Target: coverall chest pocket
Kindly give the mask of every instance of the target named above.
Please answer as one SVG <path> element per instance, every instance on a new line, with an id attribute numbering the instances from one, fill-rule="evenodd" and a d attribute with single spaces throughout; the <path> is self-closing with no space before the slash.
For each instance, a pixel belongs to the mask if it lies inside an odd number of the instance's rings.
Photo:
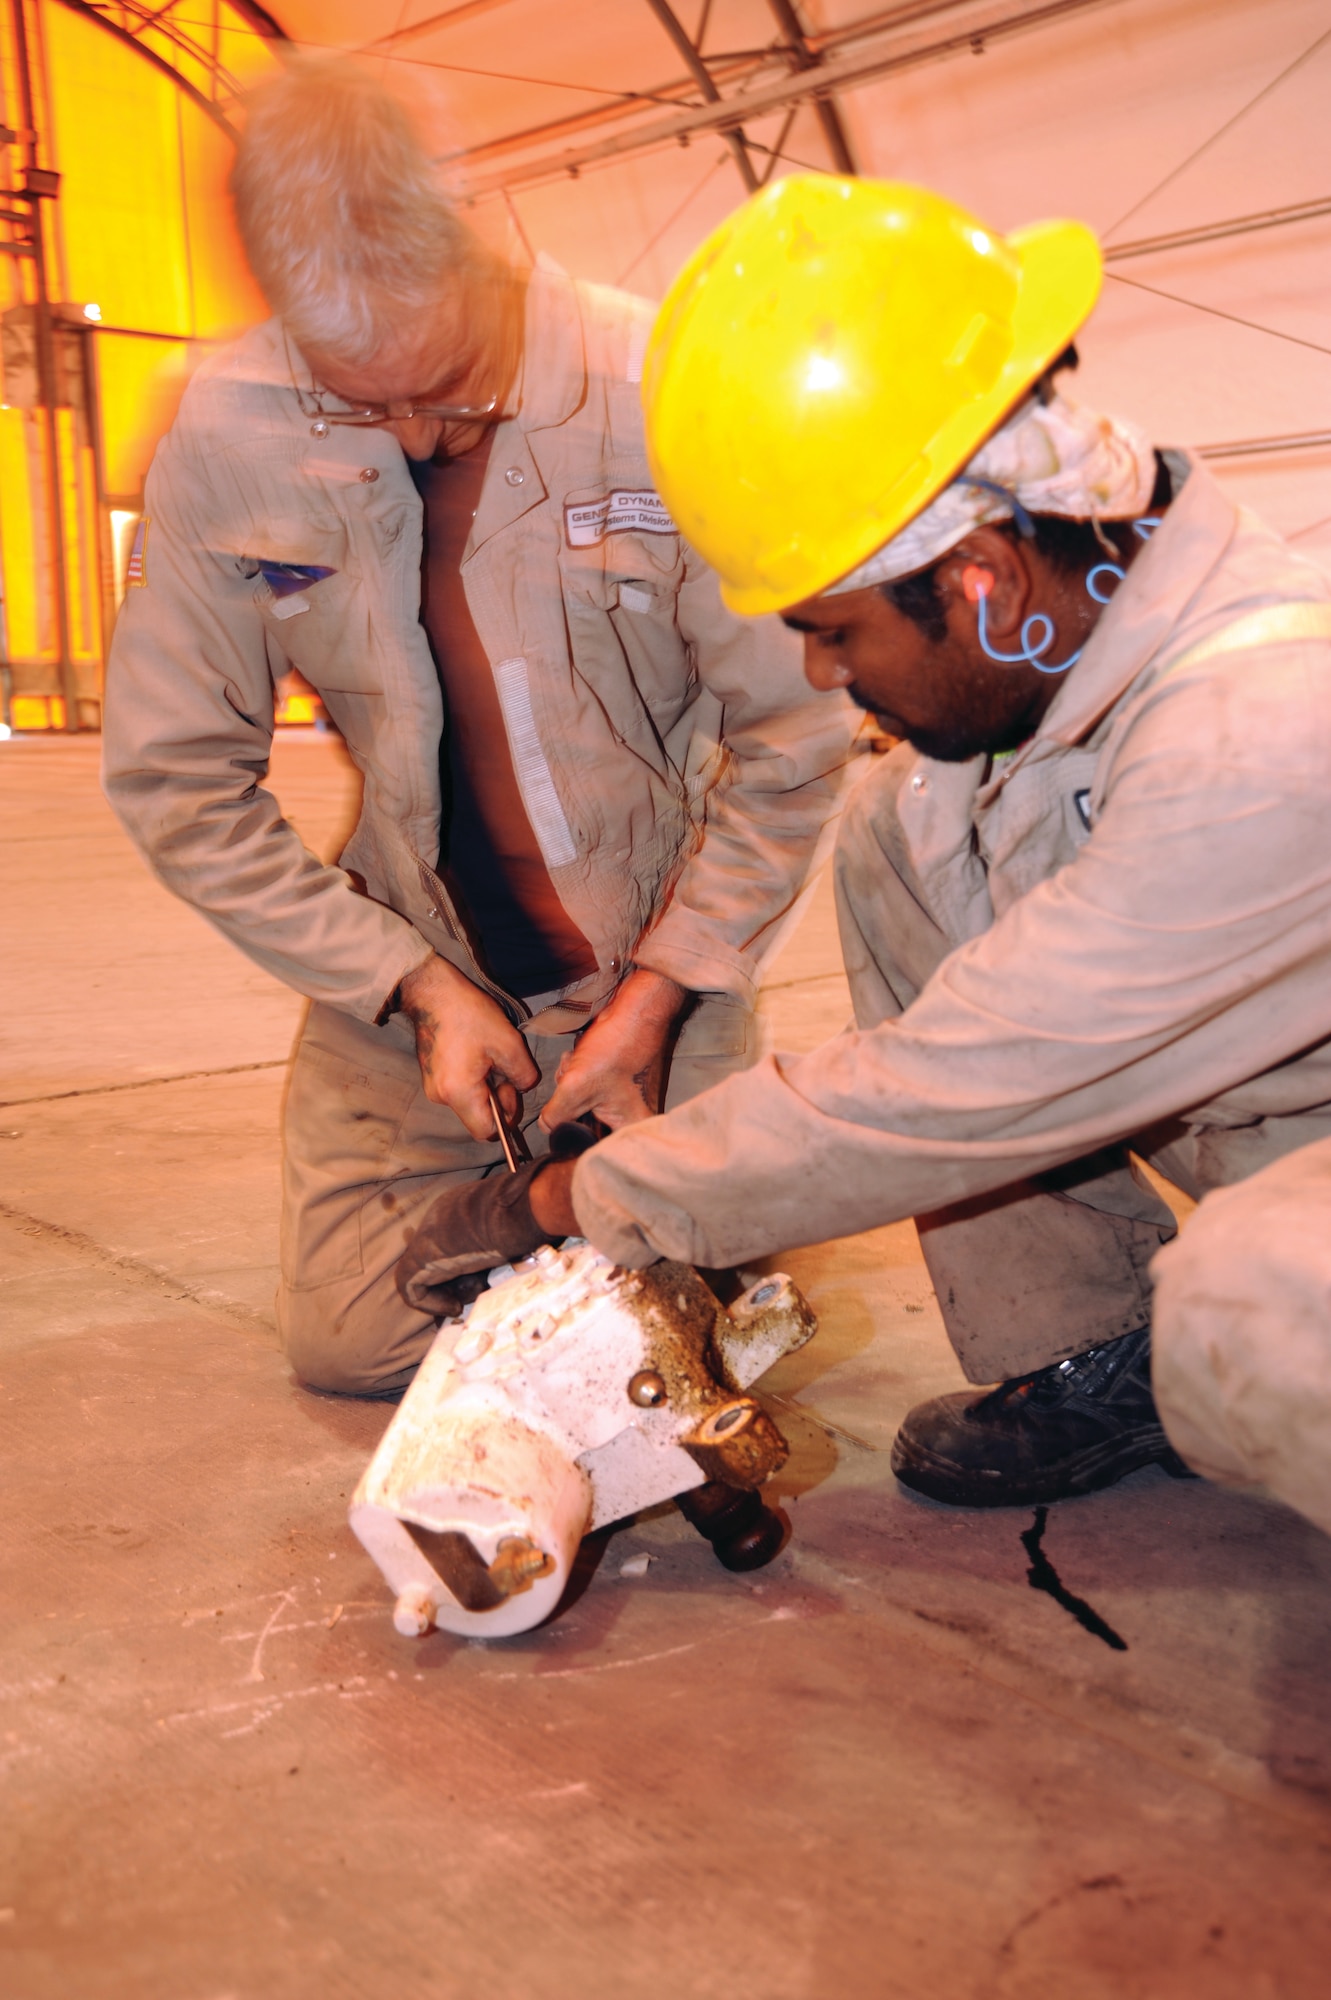
<path id="1" fill-rule="evenodd" d="M 981 852 L 989 872 L 989 888 L 996 914 L 1002 915 L 1011 904 L 1073 861 L 1090 836 L 1089 796 L 1099 752 L 1085 747 L 1052 747 L 1015 768 L 997 797 L 977 816 L 976 826 Z"/>
<path id="2" fill-rule="evenodd" d="M 244 568 L 254 579 L 254 598 L 274 645 L 313 687 L 320 690 L 374 693 L 382 691 L 382 675 L 372 647 L 368 604 L 362 580 L 350 563 L 346 530 L 340 523 L 316 524 L 278 521 L 263 522 L 254 533 L 255 546 L 247 552 Z"/>
<path id="3" fill-rule="evenodd" d="M 575 666 L 610 705 L 633 693 L 658 734 L 667 735 L 690 700 L 696 682 L 691 653 L 678 627 L 677 608 L 684 567 L 678 535 L 620 531 L 587 548 L 565 547 L 561 550 L 561 582 Z"/>

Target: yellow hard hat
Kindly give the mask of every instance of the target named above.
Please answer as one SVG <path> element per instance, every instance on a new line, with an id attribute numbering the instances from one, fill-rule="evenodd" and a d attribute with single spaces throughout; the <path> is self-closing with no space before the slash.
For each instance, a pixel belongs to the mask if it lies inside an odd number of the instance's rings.
<path id="1" fill-rule="evenodd" d="M 679 273 L 660 310 L 647 351 L 643 383 L 648 449 L 661 495 L 685 536 L 718 571 L 728 605 L 749 615 L 781 609 L 823 590 L 856 567 L 932 501 L 1072 338 L 1098 297 L 1103 262 L 1094 234 L 1076 221 L 1046 221 L 999 237 L 958 205 L 926 189 L 895 182 L 800 174 L 755 194 L 714 232 Z"/>

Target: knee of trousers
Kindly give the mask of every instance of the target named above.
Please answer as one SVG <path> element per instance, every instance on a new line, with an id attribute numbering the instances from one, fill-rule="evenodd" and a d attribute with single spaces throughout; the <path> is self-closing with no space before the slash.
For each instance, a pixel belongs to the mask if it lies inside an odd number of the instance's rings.
<path id="1" fill-rule="evenodd" d="M 1153 1378 L 1160 1415 L 1172 1442 L 1193 1468 L 1226 1484 L 1262 1484 L 1324 1528 L 1331 1528 L 1331 1244 L 1320 1222 L 1331 1202 L 1331 1153 L 1319 1164 L 1310 1148 L 1239 1184 L 1209 1196 L 1173 1242 L 1154 1259 Z"/>
<path id="2" fill-rule="evenodd" d="M 333 1284 L 301 1289 L 282 1281 L 277 1296 L 277 1321 L 283 1349 L 302 1385 L 330 1393 L 364 1396 L 381 1395 L 404 1387 L 432 1344 L 437 1333 L 436 1321 L 409 1308 L 398 1294 L 391 1272 L 372 1285 Z"/>
<path id="3" fill-rule="evenodd" d="M 1328 1295 L 1331 1290 L 1331 1235 L 1322 1224 L 1331 1210 L 1331 1140 L 1294 1150 L 1248 1178 L 1208 1194 L 1174 1241 L 1165 1246 L 1152 1263 L 1157 1315 L 1190 1338 L 1216 1323 L 1221 1304 L 1271 1314 L 1273 1323 L 1305 1319 L 1329 1325 Z"/>

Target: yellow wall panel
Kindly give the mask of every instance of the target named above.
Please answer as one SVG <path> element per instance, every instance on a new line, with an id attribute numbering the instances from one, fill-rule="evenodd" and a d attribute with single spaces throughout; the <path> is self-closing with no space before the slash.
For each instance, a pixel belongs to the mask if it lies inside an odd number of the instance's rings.
<path id="1" fill-rule="evenodd" d="M 223 8 L 218 39 L 218 59 L 222 67 L 244 87 L 251 88 L 280 64 L 273 42 L 242 22 L 231 8 Z"/>
<path id="2" fill-rule="evenodd" d="M 40 731 L 64 729 L 65 707 L 62 697 L 20 695 L 13 696 L 10 710 L 12 727 L 20 731 Z"/>
<path id="3" fill-rule="evenodd" d="M 90 662 L 101 659 L 99 554 L 95 512 L 92 456 L 81 417 L 70 409 L 60 409 L 55 412 L 60 498 L 64 535 L 70 654 L 75 661 Z M 94 685 L 83 689 L 84 676 L 80 676 L 81 692 L 96 693 Z"/>
<path id="4" fill-rule="evenodd" d="M 107 495 L 122 501 L 139 495 L 157 440 L 169 426 L 185 384 L 188 351 L 187 344 L 107 331 L 93 333 L 101 425 L 104 487 Z"/>
<path id="5" fill-rule="evenodd" d="M 16 409 L 0 409 L 0 524 L 3 530 L 3 566 L 7 639 L 10 656 L 20 659 L 32 659 L 46 651 L 51 643 L 46 618 L 46 591 L 40 588 L 37 536 L 43 526 L 33 504 L 40 497 L 31 491 L 29 471 L 29 438 L 25 433 L 33 424 L 32 417 Z"/>
<path id="6" fill-rule="evenodd" d="M 229 137 L 192 101 L 177 92 L 195 323 L 194 330 L 202 339 L 221 338 L 267 317 L 267 306 L 249 271 L 237 234 L 226 184 L 234 155 Z"/>
<path id="7" fill-rule="evenodd" d="M 182 195 L 177 86 L 167 76 L 94 23 L 57 4 L 44 8 L 52 117 L 49 153 L 63 176 L 58 206 L 67 286 L 74 302 L 96 301 L 108 323 L 187 335 L 193 333 L 188 250 Z"/>
<path id="8" fill-rule="evenodd" d="M 40 205 L 51 301 L 100 308 L 86 342 L 96 391 L 85 407 L 80 386 L 54 412 L 58 464 L 55 485 L 64 552 L 70 667 L 61 670 L 51 530 L 52 488 L 44 411 L 0 408 L 0 555 L 9 655 L 14 671 L 13 724 L 23 728 L 64 727 L 63 686 L 75 685 L 82 723 L 93 721 L 109 620 L 120 595 L 113 551 L 132 529 L 151 453 L 172 419 L 200 341 L 220 341 L 265 316 L 267 308 L 245 265 L 225 188 L 233 151 L 227 134 L 173 78 L 96 22 L 53 0 L 28 0 L 40 159 L 61 173 L 59 197 Z M 255 82 L 279 61 L 273 47 L 222 7 L 216 57 L 242 85 Z M 20 126 L 10 9 L 0 4 L 0 123 Z M 0 312 L 33 295 L 31 262 L 0 259 Z M 177 15 L 175 24 L 210 46 L 210 7 Z M 183 72 L 198 89 L 211 90 L 206 61 L 190 56 Z M 146 37 L 169 60 L 170 44 L 159 28 Z"/>

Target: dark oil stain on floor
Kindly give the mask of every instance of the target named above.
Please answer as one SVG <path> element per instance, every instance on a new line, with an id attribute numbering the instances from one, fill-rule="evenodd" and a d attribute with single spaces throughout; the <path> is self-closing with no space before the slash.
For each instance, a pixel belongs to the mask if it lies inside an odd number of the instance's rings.
<path id="1" fill-rule="evenodd" d="M 1027 1576 L 1030 1587 L 1048 1594 L 1086 1630 L 1100 1639 L 1113 1650 L 1128 1651 L 1127 1642 L 1083 1599 L 1066 1589 L 1042 1546 L 1048 1515 L 1048 1507 L 1041 1506 L 1036 1509 L 1032 1526 L 1023 1532 L 1020 1539 L 1030 1559 Z"/>

